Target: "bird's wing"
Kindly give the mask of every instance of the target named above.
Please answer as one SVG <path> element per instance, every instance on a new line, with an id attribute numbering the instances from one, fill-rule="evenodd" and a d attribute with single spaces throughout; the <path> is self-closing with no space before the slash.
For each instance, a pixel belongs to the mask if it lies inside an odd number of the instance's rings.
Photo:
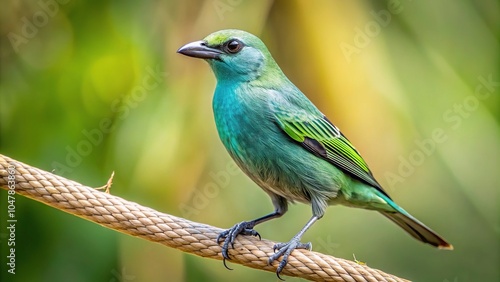
<path id="1" fill-rule="evenodd" d="M 295 110 L 274 107 L 276 120 L 280 127 L 287 135 L 317 156 L 326 160 L 358 179 L 376 188 L 389 197 L 377 181 L 376 181 L 366 163 L 354 147 L 335 125 L 333 125 L 323 114 L 311 114 L 307 111 L 294 109 Z"/>

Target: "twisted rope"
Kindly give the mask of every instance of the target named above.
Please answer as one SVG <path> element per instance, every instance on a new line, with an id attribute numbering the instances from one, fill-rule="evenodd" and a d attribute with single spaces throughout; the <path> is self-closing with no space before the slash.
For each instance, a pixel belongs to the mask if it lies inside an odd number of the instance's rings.
<path id="1" fill-rule="evenodd" d="M 15 188 L 15 192 L 71 214 L 78 216 L 114 230 L 161 244 L 203 257 L 222 260 L 220 245 L 216 241 L 217 235 L 223 230 L 218 228 L 159 212 L 152 209 L 97 190 L 67 179 L 22 163 L 0 154 L 0 186 L 4 189 Z M 293 251 L 288 263 L 282 272 L 283 275 L 293 276 L 316 281 L 344 281 L 355 282 L 370 281 L 408 281 L 355 262 L 334 257 L 311 251 L 297 249 Z M 274 272 L 279 262 L 275 261 L 272 266 L 267 264 L 268 258 L 273 252 L 274 242 L 249 236 L 238 236 L 233 249 L 229 250 L 231 262 L 266 271 Z"/>

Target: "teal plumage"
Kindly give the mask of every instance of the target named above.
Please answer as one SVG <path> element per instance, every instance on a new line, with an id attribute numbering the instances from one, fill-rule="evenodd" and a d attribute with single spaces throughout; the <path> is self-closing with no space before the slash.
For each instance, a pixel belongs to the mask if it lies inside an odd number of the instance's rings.
<path id="1" fill-rule="evenodd" d="M 243 171 L 270 196 L 275 208 L 274 212 L 255 220 L 239 223 L 220 235 L 218 239 L 224 239 L 223 258 L 229 260 L 228 249 L 238 234 L 258 235 L 253 226 L 284 214 L 287 210 L 289 201 L 311 204 L 313 216 L 303 229 L 288 243 L 280 243 L 275 246 L 276 253 L 268 259 L 270 263 L 283 256 L 277 270 L 278 275 L 286 264 L 289 254 L 296 248 L 310 248 L 310 243 L 300 243 L 301 236 L 315 221 L 321 218 L 329 205 L 340 204 L 379 211 L 397 224 L 418 240 L 440 248 L 451 249 L 451 245 L 394 203 L 376 180 L 366 163 L 351 143 L 283 73 L 259 38 L 246 32 L 237 30 L 222 30 L 207 36 L 204 40 L 191 43 L 181 47 L 178 52 L 190 56 L 205 59 L 214 71 L 217 81 L 213 102 L 213 109 L 218 133 L 222 142 L 231 156 Z"/>

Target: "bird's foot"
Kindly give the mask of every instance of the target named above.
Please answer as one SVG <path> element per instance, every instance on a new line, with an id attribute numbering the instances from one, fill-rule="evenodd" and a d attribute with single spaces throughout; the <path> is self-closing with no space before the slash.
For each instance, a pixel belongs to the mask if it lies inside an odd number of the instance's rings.
<path id="1" fill-rule="evenodd" d="M 217 244 L 221 241 L 222 238 L 225 238 L 223 243 L 222 248 L 223 263 L 226 268 L 232 270 L 226 264 L 226 259 L 231 260 L 228 254 L 229 244 L 234 249 L 234 242 L 236 238 L 239 234 L 246 235 L 256 236 L 262 239 L 259 233 L 253 229 L 255 222 L 251 221 L 245 221 L 236 224 L 231 228 L 220 233 L 217 238 Z"/>
<path id="2" fill-rule="evenodd" d="M 312 250 L 312 245 L 310 242 L 306 243 L 301 243 L 299 237 L 294 237 L 287 243 L 278 243 L 274 245 L 273 249 L 275 253 L 271 256 L 270 256 L 268 260 L 268 264 L 271 265 L 273 261 L 274 261 L 283 256 L 283 257 L 277 268 L 276 273 L 279 279 L 285 281 L 280 277 L 280 273 L 284 268 L 288 262 L 288 258 L 292 251 L 296 249 L 303 249 Z"/>

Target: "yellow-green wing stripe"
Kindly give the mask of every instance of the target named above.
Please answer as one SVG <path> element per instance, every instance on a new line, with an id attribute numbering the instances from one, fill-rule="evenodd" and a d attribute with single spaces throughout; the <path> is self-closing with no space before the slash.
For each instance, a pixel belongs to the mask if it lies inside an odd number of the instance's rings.
<path id="1" fill-rule="evenodd" d="M 282 115 L 277 115 L 278 122 L 284 131 L 294 140 L 301 143 L 305 148 L 318 156 L 325 158 L 326 160 L 359 179 L 378 189 L 385 194 L 385 192 L 374 178 L 367 164 L 345 136 L 324 116 L 298 115 L 287 114 L 286 110 L 283 109 Z M 311 146 L 312 139 L 316 142 L 314 146 Z"/>

